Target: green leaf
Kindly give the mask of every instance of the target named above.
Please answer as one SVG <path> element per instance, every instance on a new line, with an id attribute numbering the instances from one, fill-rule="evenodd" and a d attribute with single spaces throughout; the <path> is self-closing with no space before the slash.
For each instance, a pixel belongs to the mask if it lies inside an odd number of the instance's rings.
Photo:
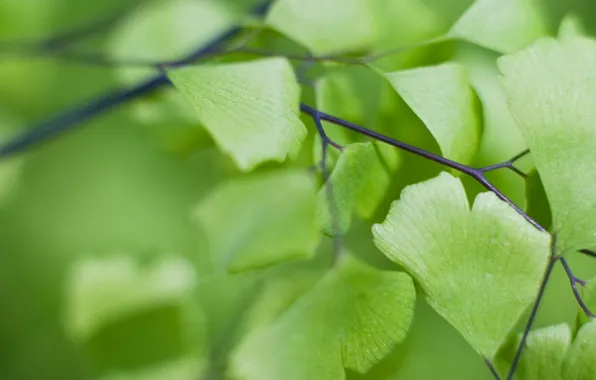
<path id="1" fill-rule="evenodd" d="M 374 43 L 377 36 L 376 22 L 372 3 L 368 0 L 327 0 L 323 2 L 316 0 L 278 0 L 272 6 L 266 20 L 267 24 L 303 45 L 317 55 L 337 53 L 349 50 L 355 50 L 369 47 Z"/>
<path id="2" fill-rule="evenodd" d="M 458 50 L 458 58 L 462 60 L 469 72 L 471 85 L 478 96 L 482 106 L 482 131 L 477 154 L 473 163 L 478 166 L 486 166 L 506 161 L 528 148 L 508 107 L 506 95 L 499 83 L 499 77 L 500 73 L 496 64 L 496 55 L 492 52 L 488 52 L 471 45 Z M 490 173 L 488 179 L 517 205 L 522 206 L 526 203 L 526 183 L 523 178 L 507 170 L 497 170 Z M 518 167 L 521 161 L 516 163 Z"/>
<path id="3" fill-rule="evenodd" d="M 197 276 L 189 262 L 177 256 L 160 256 L 142 260 L 128 255 L 119 254 L 101 258 L 86 258 L 74 263 L 67 281 L 66 328 L 71 338 L 83 349 L 90 364 L 102 379 L 134 379 L 145 380 L 161 378 L 180 380 L 201 376 L 207 364 L 209 345 L 204 315 L 198 304 L 191 298 L 197 286 Z"/>
<path id="4" fill-rule="evenodd" d="M 213 260 L 220 266 L 231 272 L 238 272 L 267 266 L 288 260 L 311 257 L 318 243 L 320 236 L 316 221 L 315 183 L 308 173 L 289 170 L 270 173 L 232 180 L 220 186 L 202 200 L 195 211 L 194 216 L 205 233 Z"/>
<path id="5" fill-rule="evenodd" d="M 130 60 L 164 62 L 181 59 L 193 52 L 199 47 L 205 45 L 224 32 L 231 26 L 236 23 L 239 18 L 225 2 L 218 0 L 158 0 L 144 2 L 111 32 L 107 49 L 110 57 L 116 60 Z M 128 83 L 135 83 L 158 71 L 152 68 L 120 68 L 119 73 L 121 78 Z"/>
<path id="6" fill-rule="evenodd" d="M 292 157 L 296 156 L 306 135 L 306 129 L 299 118 L 300 89 L 291 66 L 284 58 L 270 58 L 247 62 L 202 66 L 186 67 L 168 70 L 168 76 L 194 109 L 199 120 L 213 137 L 220 148 L 231 156 L 241 170 L 248 171 L 263 162 L 273 160 L 282 162 L 288 156 Z"/>
<path id="7" fill-rule="evenodd" d="M 394 150 L 388 151 L 371 142 L 351 144 L 344 149 L 328 181 L 319 192 L 317 197 L 318 205 L 318 220 L 326 234 L 332 236 L 345 234 L 351 225 L 351 217 L 357 209 L 362 216 L 370 216 L 382 198 L 390 180 L 389 174 L 397 167 L 397 157 Z M 381 152 L 388 152 L 382 156 Z"/>
<path id="8" fill-rule="evenodd" d="M 582 294 L 582 298 L 586 306 L 591 310 L 596 310 L 596 276 L 587 281 L 587 286 L 585 286 Z M 577 317 L 578 327 L 586 323 L 590 320 L 583 310 L 578 306 L 578 313 Z"/>
<path id="9" fill-rule="evenodd" d="M 572 339 L 572 332 L 567 324 L 560 324 L 532 331 L 529 335 L 518 367 L 517 374 L 518 378 L 525 380 L 559 380 L 562 369 L 564 359 Z M 519 345 L 519 338 L 517 341 Z"/>
<path id="10" fill-rule="evenodd" d="M 568 352 L 563 364 L 562 377 L 565 380 L 594 380 L 596 372 L 596 362 L 594 359 L 594 354 L 596 351 L 596 320 L 593 320 L 582 326 Z"/>
<path id="11" fill-rule="evenodd" d="M 315 285 L 313 289 L 294 303 L 290 308 L 272 323 L 249 334 L 234 353 L 231 366 L 233 377 L 240 380 L 261 380 L 344 379 L 344 367 L 363 372 L 390 352 L 394 345 L 404 339 L 412 319 L 415 296 L 415 290 L 410 277 L 400 272 L 381 271 L 368 266 L 348 256 L 344 256 L 334 269 Z"/>
<path id="12" fill-rule="evenodd" d="M 457 161 L 465 163 L 469 162 L 475 153 L 478 141 L 478 121 L 474 111 L 473 94 L 469 85 L 467 72 L 462 65 L 455 63 L 447 63 L 436 66 L 412 69 L 384 74 L 393 87 L 409 106 L 424 123 L 436 139 L 444 156 Z"/>
<path id="13" fill-rule="evenodd" d="M 185 156 L 204 148 L 213 146 L 213 140 L 206 130 L 196 119 L 194 111 L 179 91 L 174 88 L 167 88 L 149 97 L 137 100 L 130 105 L 131 116 L 139 123 L 135 124 L 138 129 L 140 135 L 148 139 L 160 149 L 171 154 Z"/>
<path id="14" fill-rule="evenodd" d="M 567 14 L 563 19 L 559 27 L 558 34 L 558 38 L 563 39 L 568 37 L 581 36 L 588 36 L 588 33 L 586 31 L 581 19 L 577 15 L 573 14 Z"/>
<path id="15" fill-rule="evenodd" d="M 596 127 L 596 101 L 592 92 L 596 85 L 596 74 L 593 69 L 596 58 L 596 42 L 580 37 L 570 37 L 560 41 L 549 39 L 542 39 L 526 50 L 499 59 L 498 64 L 503 74 L 502 83 L 507 94 L 510 108 L 531 151 L 534 162 L 543 182 L 553 215 L 553 226 L 557 236 L 557 253 L 562 254 L 583 248 L 596 249 L 596 162 Z"/>
<path id="16" fill-rule="evenodd" d="M 491 193 L 478 194 L 471 211 L 461 181 L 446 173 L 441 173 L 438 177 L 419 184 L 408 186 L 403 192 L 399 201 L 394 202 L 385 221 L 373 226 L 374 243 L 387 257 L 405 267 L 421 285 L 431 306 L 460 332 L 469 343 L 484 357 L 492 357 L 527 306 L 533 301 L 549 256 L 549 234 L 538 231 L 507 205 Z"/>
<path id="17" fill-rule="evenodd" d="M 541 13 L 536 0 L 476 0 L 453 26 L 449 33 L 451 37 L 458 38 L 501 53 L 510 53 L 525 47 L 537 38 L 547 35 L 547 29 L 545 25 L 544 17 Z"/>
<path id="18" fill-rule="evenodd" d="M 88 339 L 105 326 L 125 316 L 169 304 L 179 302 L 192 293 L 197 281 L 196 275 L 187 261 L 176 257 L 163 257 L 144 265 L 129 256 L 115 255 L 104 259 L 85 259 L 75 264 L 71 271 L 68 282 L 66 327 L 74 338 L 81 341 Z"/>

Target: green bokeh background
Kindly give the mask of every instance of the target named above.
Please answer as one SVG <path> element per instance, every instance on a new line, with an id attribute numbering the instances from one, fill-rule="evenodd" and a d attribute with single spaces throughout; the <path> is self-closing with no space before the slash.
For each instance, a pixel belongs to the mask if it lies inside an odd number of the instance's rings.
<path id="1" fill-rule="evenodd" d="M 97 377 L 97 366 L 89 356 L 93 349 L 76 343 L 66 334 L 64 322 L 66 274 L 72 261 L 86 255 L 98 257 L 119 252 L 135 256 L 174 253 L 187 258 L 199 273 L 203 272 L 200 234 L 191 221 L 190 212 L 199 200 L 223 178 L 238 175 L 229 161 L 210 146 L 190 154 L 173 154 L 164 151 L 123 106 L 27 153 L 16 189 L 0 208 L 0 379 L 89 379 Z M 0 53 L 0 119 L 5 126 L 23 126 L 90 98 L 118 85 L 115 71 L 108 68 L 93 67 L 46 58 L 26 59 Z M 367 375 L 349 374 L 351 379 L 491 379 L 481 359 L 454 330 L 419 299 L 409 337 Z M 63 31 L 125 8 L 133 0 L 0 0 L 0 40 L 29 40 Z M 225 352 L 230 328 L 240 323 L 241 312 L 257 290 L 258 274 L 230 280 L 208 282 L 199 289 L 201 304 L 207 315 L 214 352 Z M 167 355 L 177 325 L 173 310 L 155 310 L 147 320 L 121 322 L 120 331 L 129 331 L 126 349 L 107 348 L 101 352 L 120 352 L 133 360 Z M 577 308 L 562 269 L 557 267 L 538 321 L 539 325 L 574 320 Z M 554 31 L 564 14 L 574 10 L 590 31 L 596 31 L 596 20 L 590 17 L 596 10 L 596 3 L 589 0 L 545 0 L 543 5 Z M 430 177 L 438 169 L 418 159 L 403 157 L 399 183 L 394 184 L 390 197 L 397 198 L 401 186 Z M 370 241 L 366 226 L 355 225 L 348 239 L 350 245 L 361 247 L 360 252 L 372 252 L 370 259 L 382 261 Z M 470 2 L 462 0 L 427 0 L 443 13 L 446 20 L 454 20 Z M 569 261 L 579 277 L 588 278 L 596 275 L 596 264 L 580 256 L 570 256 Z M 437 149 L 426 137 L 409 136 L 410 141 L 419 141 L 431 149 Z M 534 212 L 537 216 L 544 211 L 544 203 L 537 202 Z M 93 342 L 97 346 L 114 344 L 118 338 L 104 342 Z M 162 352 L 150 353 L 151 345 L 162 346 Z M 101 37 L 89 43 L 102 46 Z M 539 198 L 539 186 L 530 193 Z M 471 191 L 479 190 L 468 182 Z"/>

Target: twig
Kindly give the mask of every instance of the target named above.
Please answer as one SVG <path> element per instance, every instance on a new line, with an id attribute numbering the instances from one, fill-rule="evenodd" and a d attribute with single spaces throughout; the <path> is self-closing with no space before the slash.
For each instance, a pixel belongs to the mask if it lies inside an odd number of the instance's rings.
<path id="1" fill-rule="evenodd" d="M 506 380 L 512 380 L 520 360 L 524 348 L 538 312 L 539 307 L 543 298 L 547 284 L 555 264 L 559 258 L 556 254 L 555 250 L 556 248 L 556 235 L 553 234 L 551 244 L 551 252 L 549 260 L 534 303 L 527 323 L 524 329 L 522 337 L 518 346 L 509 371 Z"/>
<path id="2" fill-rule="evenodd" d="M 334 234 L 332 238 L 333 244 L 333 250 L 334 254 L 332 264 L 336 263 L 340 256 L 343 250 L 343 244 L 339 230 L 338 220 L 337 216 L 338 212 L 334 201 L 333 186 L 329 179 L 330 179 L 330 174 L 327 165 L 327 152 L 330 145 L 342 151 L 344 147 L 336 143 L 331 139 L 327 135 L 322 124 L 321 118 L 319 113 L 316 113 L 311 116 L 316 126 L 319 135 L 321 139 L 322 153 L 320 163 L 320 168 L 323 175 L 324 184 L 326 192 L 327 203 L 330 215 L 332 227 Z"/>
<path id="3" fill-rule="evenodd" d="M 145 95 L 171 83 L 163 72 L 156 75 L 137 86 L 115 90 L 71 110 L 66 111 L 29 128 L 6 143 L 0 146 L 0 157 L 5 157 L 22 151 L 59 135 L 110 109 L 140 96 Z M 211 53 L 220 44 L 241 31 L 241 26 L 235 26 L 205 45 L 199 48 L 187 57 L 183 58 L 180 62 L 190 62 L 206 54 Z M 253 13 L 260 14 L 266 12 L 269 2 L 256 8 Z"/>

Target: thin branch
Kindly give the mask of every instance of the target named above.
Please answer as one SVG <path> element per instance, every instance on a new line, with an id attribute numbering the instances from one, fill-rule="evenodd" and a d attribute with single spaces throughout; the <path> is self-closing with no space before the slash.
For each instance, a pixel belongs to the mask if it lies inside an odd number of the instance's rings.
<path id="1" fill-rule="evenodd" d="M 441 156 L 425 150 L 416 147 L 347 121 L 327 114 L 305 104 L 301 103 L 301 111 L 311 115 L 319 114 L 322 119 L 355 132 L 396 147 L 400 149 L 453 169 L 469 176 L 473 178 L 487 189 L 492 192 L 500 199 L 508 204 L 536 228 L 542 231 L 546 230 L 541 226 L 486 179 L 482 168 L 478 169 L 467 166 Z"/>
<path id="2" fill-rule="evenodd" d="M 590 257 L 595 258 L 596 258 L 596 252 L 593 251 L 588 249 L 582 249 L 577 252 L 579 252 Z"/>
<path id="3" fill-rule="evenodd" d="M 508 160 L 497 164 L 486 166 L 479 169 L 483 173 L 500 169 L 505 168 L 510 170 L 524 178 L 527 178 L 527 174 L 524 173 L 514 166 L 514 163 L 531 152 L 528 148 L 520 153 Z"/>
<path id="4" fill-rule="evenodd" d="M 497 371 L 490 359 L 486 358 L 484 360 L 489 370 L 495 379 L 496 380 L 500 380 L 500 376 Z"/>
<path id="5" fill-rule="evenodd" d="M 344 147 L 331 140 L 326 133 L 322 124 L 321 118 L 319 112 L 311 115 L 321 139 L 322 153 L 320 163 L 320 168 L 323 175 L 324 185 L 326 192 L 327 203 L 330 215 L 332 227 L 334 234 L 332 238 L 333 244 L 333 259 L 332 263 L 335 264 L 343 251 L 343 244 L 340 233 L 337 216 L 338 212 L 334 198 L 332 183 L 329 181 L 330 175 L 327 165 L 327 158 L 328 146 L 333 146 L 342 151 Z"/>
<path id="6" fill-rule="evenodd" d="M 5 53 L 30 54 L 34 52 L 40 53 L 44 52 L 51 53 L 49 52 L 57 53 L 71 45 L 94 36 L 98 34 L 103 33 L 120 20 L 128 15 L 133 9 L 145 0 L 140 0 L 114 13 L 102 18 L 61 33 L 43 39 L 38 41 L 24 40 L 20 40 L 0 41 L 0 53 Z"/>
<path id="7" fill-rule="evenodd" d="M 559 259 L 570 281 L 570 284 L 572 288 L 573 293 L 581 309 L 583 310 L 584 314 L 590 318 L 592 318 L 595 316 L 591 311 L 584 301 L 577 287 L 577 284 L 586 284 L 583 280 L 578 279 L 573 273 L 565 258 L 562 257 Z"/>
<path id="8" fill-rule="evenodd" d="M 156 75 L 137 86 L 115 90 L 85 103 L 81 106 L 68 110 L 29 128 L 6 143 L 0 146 L 0 157 L 6 157 L 24 150 L 55 137 L 66 131 L 74 129 L 90 119 L 101 114 L 106 111 L 140 96 L 146 95 L 160 88 L 171 84 L 163 72 Z M 241 31 L 241 26 L 235 26 L 196 50 L 179 62 L 191 62 L 196 59 L 215 50 L 217 46 Z M 265 12 L 270 3 L 265 3 L 256 8 L 252 13 L 261 14 Z"/>
<path id="9" fill-rule="evenodd" d="M 530 316 L 524 330 L 522 337 L 518 346 L 509 371 L 506 380 L 512 380 L 518 365 L 529 335 L 535 321 L 539 307 L 544 296 L 545 290 L 555 264 L 558 259 L 552 251 L 549 259 L 548 264 L 542 279 L 539 290 L 531 311 Z M 553 241 L 550 248 L 554 251 L 555 247 L 555 243 L 554 242 L 555 238 L 553 235 Z"/>

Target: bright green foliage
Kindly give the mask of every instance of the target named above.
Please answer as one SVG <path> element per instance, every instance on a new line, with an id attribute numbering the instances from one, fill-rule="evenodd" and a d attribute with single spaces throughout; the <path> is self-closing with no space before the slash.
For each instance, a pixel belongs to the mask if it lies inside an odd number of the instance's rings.
<path id="1" fill-rule="evenodd" d="M 590 310 L 596 310 L 596 276 L 588 281 L 587 285 L 584 289 L 582 296 L 583 301 L 587 305 Z M 589 321 L 588 317 L 587 317 L 582 309 L 578 307 L 578 316 L 577 320 L 580 326 L 584 324 Z"/>
<path id="2" fill-rule="evenodd" d="M 168 76 L 189 102 L 196 112 L 198 119 L 211 134 L 220 148 L 232 157 L 241 170 L 248 171 L 263 162 L 271 160 L 284 161 L 288 155 L 292 157 L 296 155 L 306 134 L 306 130 L 298 116 L 300 89 L 290 65 L 285 59 L 271 58 L 239 63 L 188 67 L 168 70 Z"/>
<path id="3" fill-rule="evenodd" d="M 69 307 L 66 320 L 67 328 L 76 339 L 85 340 L 101 329 L 103 325 L 111 323 L 128 314 L 148 309 L 180 300 L 190 293 L 196 284 L 196 276 L 184 260 L 175 258 L 165 258 L 145 266 L 138 263 L 130 257 L 123 255 L 119 255 L 103 259 L 89 259 L 80 262 L 73 267 L 68 288 L 67 302 Z"/>
<path id="4" fill-rule="evenodd" d="M 265 327 L 274 321 L 288 309 L 302 296 L 310 290 L 320 279 L 322 272 L 313 270 L 298 270 L 268 281 L 266 286 L 252 305 L 250 310 L 246 317 L 246 330 L 249 332 Z"/>
<path id="5" fill-rule="evenodd" d="M 438 177 L 420 184 L 408 186 L 403 192 L 400 200 L 393 204 L 385 221 L 373 227 L 374 241 L 378 248 L 392 260 L 405 267 L 421 285 L 431 306 L 457 329 L 474 348 L 485 357 L 492 357 L 527 306 L 534 298 L 547 261 L 549 250 L 548 234 L 539 232 L 508 206 L 491 193 L 478 194 L 471 211 L 461 181 L 444 172 Z"/>
<path id="6" fill-rule="evenodd" d="M 534 40 L 547 34 L 544 19 L 536 0 L 476 0 L 472 5 L 461 17 L 450 30 L 449 35 L 456 38 L 460 38 L 483 47 L 502 53 L 511 53 L 528 45 Z"/>
<path id="7" fill-rule="evenodd" d="M 414 287 L 410 277 L 400 272 L 381 271 L 368 266 L 348 256 L 344 256 L 334 269 L 329 272 L 307 293 L 301 297 L 272 323 L 250 333 L 237 349 L 233 357 L 232 368 L 233 378 L 240 380 L 300 380 L 304 379 L 339 380 L 345 378 L 343 366 L 363 373 L 390 352 L 394 345 L 404 339 L 412 318 L 415 295 Z"/>
<path id="8" fill-rule="evenodd" d="M 495 60 L 495 54 L 490 54 L 473 45 L 459 51 L 459 57 L 464 63 L 470 75 L 470 82 L 480 100 L 482 107 L 483 128 L 476 158 L 474 162 L 477 166 L 490 165 L 508 160 L 526 149 L 526 144 L 508 107 L 505 93 L 499 83 L 499 73 Z M 489 179 L 514 202 L 521 207 L 526 203 L 526 183 L 523 178 L 505 170 L 491 172 Z"/>
<path id="9" fill-rule="evenodd" d="M 193 214 L 206 235 L 212 260 L 221 267 L 233 272 L 248 270 L 262 267 L 293 259 L 309 257 L 313 255 L 320 236 L 316 223 L 315 183 L 306 171 L 285 170 L 232 180 L 220 186 L 202 200 Z"/>
<path id="10" fill-rule="evenodd" d="M 516 378 L 520 380 L 593 380 L 596 375 L 596 361 L 594 361 L 594 352 L 596 348 L 596 319 L 580 328 L 573 340 L 571 331 L 568 325 L 561 324 L 532 331 L 528 337 L 527 343 L 520 361 Z"/>
<path id="11" fill-rule="evenodd" d="M 587 36 L 587 31 L 586 33 L 585 27 L 582 23 L 581 19 L 574 14 L 567 14 L 563 19 L 559 27 L 558 35 L 560 39 L 568 37 L 581 36 Z"/>
<path id="12" fill-rule="evenodd" d="M 504 75 L 503 84 L 508 96 L 510 108 L 531 150 L 533 159 L 544 185 L 553 215 L 554 230 L 557 234 L 557 249 L 560 254 L 583 248 L 596 249 L 596 144 L 596 127 L 596 99 L 593 94 L 596 83 L 596 72 L 592 69 L 596 61 L 596 42 L 580 37 L 570 37 L 560 41 L 542 38 L 528 49 L 499 59 L 499 66 Z"/>
<path id="13" fill-rule="evenodd" d="M 130 107 L 131 114 L 139 123 L 139 131 L 141 135 L 147 138 L 164 151 L 171 154 L 180 155 L 191 154 L 203 148 L 213 145 L 213 140 L 207 131 L 198 122 L 194 111 L 179 91 L 174 88 L 169 88 L 152 96 L 133 103 Z"/>
<path id="14" fill-rule="evenodd" d="M 567 324 L 560 324 L 532 331 L 527 340 L 517 373 L 517 378 L 521 380 L 560 380 L 563 362 L 572 338 L 572 332 Z M 517 343 L 519 345 L 519 338 Z"/>
<path id="15" fill-rule="evenodd" d="M 139 7 L 112 32 L 108 50 L 109 56 L 115 59 L 160 62 L 178 60 L 188 55 L 195 50 L 197 46 L 205 45 L 236 22 L 238 17 L 225 2 L 217 0 L 157 0 L 146 2 Z M 135 82 L 158 70 L 148 68 L 120 68 L 121 77 L 128 82 Z"/>
<path id="16" fill-rule="evenodd" d="M 74 265 L 68 283 L 66 328 L 73 339 L 85 349 L 105 380 L 127 379 L 150 380 L 166 377 L 175 380 L 183 380 L 201 375 L 205 368 L 208 348 L 203 315 L 197 304 L 189 299 L 196 286 L 198 280 L 188 261 L 172 256 L 157 257 L 143 263 L 130 256 L 116 255 L 101 259 L 85 259 Z M 169 323 L 171 336 L 167 339 L 146 331 L 139 337 L 139 327 L 149 328 Z M 145 348 L 133 353 L 125 352 L 130 347 L 138 347 L 142 343 Z M 134 359 L 127 361 L 122 359 L 123 352 Z"/>
<path id="17" fill-rule="evenodd" d="M 337 53 L 349 50 L 355 50 L 368 47 L 373 44 L 377 36 L 377 31 L 373 9 L 373 5 L 370 0 L 277 0 L 271 8 L 266 20 L 270 26 L 305 46 L 314 53 L 319 55 Z"/>
<path id="18" fill-rule="evenodd" d="M 333 236 L 342 235 L 349 229 L 352 216 L 357 208 L 361 215 L 371 216 L 382 197 L 390 180 L 389 175 L 397 164 L 396 156 L 392 154 L 383 155 L 385 149 L 371 142 L 351 144 L 344 149 L 328 181 L 319 192 L 317 197 L 318 203 L 318 214 L 319 222 L 326 234 Z"/>
<path id="19" fill-rule="evenodd" d="M 596 352 L 596 320 L 593 320 L 580 328 L 565 358 L 562 370 L 562 378 L 565 380 L 593 380 L 596 376 L 596 360 L 594 360 L 594 352 Z"/>
<path id="20" fill-rule="evenodd" d="M 473 156 L 478 142 L 478 121 L 474 111 L 473 94 L 469 85 L 467 72 L 462 65 L 455 63 L 447 63 L 436 66 L 420 68 L 394 72 L 385 74 L 390 83 L 409 106 L 425 124 L 438 142 L 444 156 L 465 163 L 469 162 Z"/>

